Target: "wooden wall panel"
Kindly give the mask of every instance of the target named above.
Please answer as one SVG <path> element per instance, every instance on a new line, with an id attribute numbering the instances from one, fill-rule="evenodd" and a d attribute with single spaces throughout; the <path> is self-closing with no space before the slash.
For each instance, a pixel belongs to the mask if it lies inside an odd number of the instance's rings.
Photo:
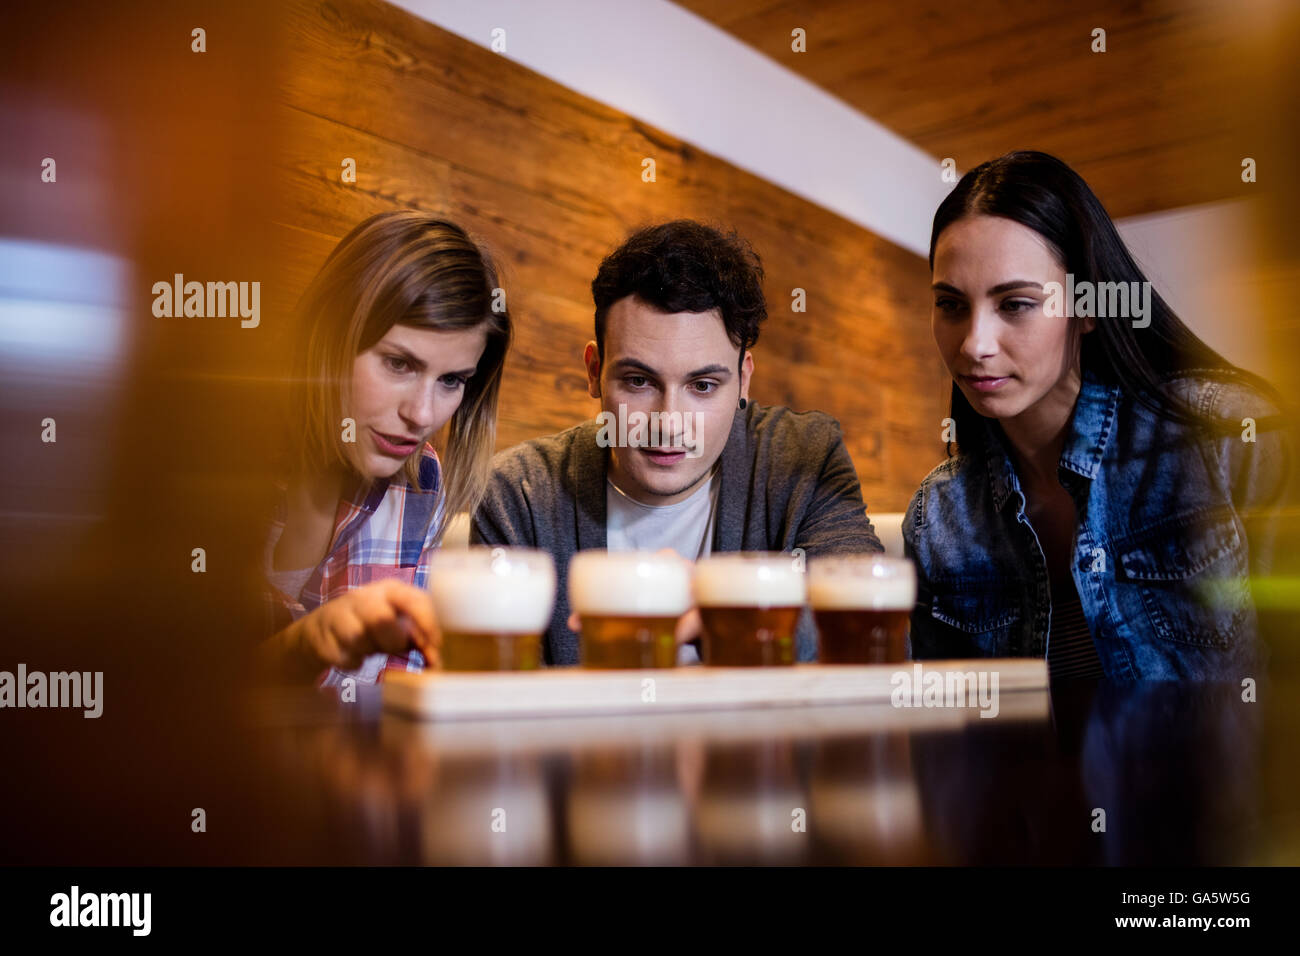
<path id="1" fill-rule="evenodd" d="M 500 262 L 517 333 L 503 391 L 498 447 L 568 427 L 599 410 L 586 393 L 580 352 L 593 333 L 590 282 L 602 257 L 637 226 L 683 216 L 735 229 L 751 241 L 765 263 L 770 314 L 754 354 L 757 369 L 751 393 L 758 402 L 825 410 L 840 419 L 872 510 L 902 510 L 922 476 L 943 457 L 939 422 L 946 413 L 946 380 L 928 329 L 928 269 L 923 260 L 836 216 L 617 111 L 581 96 L 510 61 L 384 3 L 343 0 L 332 3 L 292 2 L 287 9 L 288 52 L 276 110 L 280 125 L 278 234 L 282 237 L 289 286 L 266 298 L 287 310 L 338 239 L 363 218 L 380 210 L 413 207 L 446 215 L 483 240 Z M 344 156 L 357 160 L 357 183 L 343 184 L 339 174 Z M 806 289 L 807 313 L 791 312 L 791 289 Z M 657 182 L 640 180 L 644 157 L 656 159 Z"/>

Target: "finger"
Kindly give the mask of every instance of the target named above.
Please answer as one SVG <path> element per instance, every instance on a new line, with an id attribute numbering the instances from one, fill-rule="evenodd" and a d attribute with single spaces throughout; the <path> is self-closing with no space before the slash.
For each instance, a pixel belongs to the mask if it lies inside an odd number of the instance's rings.
<path id="1" fill-rule="evenodd" d="M 369 643 L 378 650 L 390 654 L 403 654 L 419 644 L 414 642 L 412 632 L 415 626 L 408 617 L 398 612 L 390 611 L 389 615 L 375 622 L 368 630 Z"/>
<path id="2" fill-rule="evenodd" d="M 352 607 L 361 618 L 365 626 L 367 642 L 373 650 L 389 654 L 404 654 L 413 647 L 419 648 L 426 640 L 423 634 L 413 635 L 420 626 L 398 606 L 394 597 L 399 594 L 399 589 L 385 585 L 377 587 L 363 588 L 353 592 Z"/>
<path id="3" fill-rule="evenodd" d="M 404 582 L 391 581 L 384 593 L 393 606 L 413 622 L 418 633 L 417 646 L 433 646 L 440 642 L 440 635 L 435 616 L 431 597 L 428 592 Z"/>
<path id="4" fill-rule="evenodd" d="M 333 610 L 326 633 L 333 646 L 334 666 L 344 669 L 354 669 L 360 666 L 366 655 L 371 649 L 366 632 L 366 625 L 362 618 L 351 606 L 341 606 Z"/>
<path id="5" fill-rule="evenodd" d="M 675 549 L 669 548 L 660 548 L 655 554 L 656 557 L 665 558 L 676 558 L 680 562 L 688 564 L 693 563 L 681 556 Z"/>
<path id="6" fill-rule="evenodd" d="M 404 635 L 400 632 L 397 622 L 397 611 L 379 587 L 366 587 L 349 592 L 347 606 L 362 622 L 365 642 L 376 650 L 391 652 L 394 641 L 404 641 Z"/>
<path id="7" fill-rule="evenodd" d="M 407 615 L 403 612 L 399 612 L 396 619 L 398 627 L 401 628 L 404 651 L 413 648 L 421 654 L 427 662 L 437 657 L 440 640 L 429 641 L 428 636 L 421 632 L 418 625 Z"/>
<path id="8" fill-rule="evenodd" d="M 578 613 L 575 611 L 570 614 L 567 623 L 568 628 L 572 631 L 577 632 L 581 632 L 581 623 Z"/>
<path id="9" fill-rule="evenodd" d="M 323 632 L 317 647 L 317 657 L 328 666 L 344 670 L 354 670 L 360 667 L 364 660 L 365 654 L 363 650 L 350 643 L 344 643 L 331 633 Z"/>
<path id="10" fill-rule="evenodd" d="M 677 621 L 675 629 L 675 638 L 678 645 L 691 641 L 702 635 L 702 619 L 698 608 L 693 607 L 680 617 Z"/>

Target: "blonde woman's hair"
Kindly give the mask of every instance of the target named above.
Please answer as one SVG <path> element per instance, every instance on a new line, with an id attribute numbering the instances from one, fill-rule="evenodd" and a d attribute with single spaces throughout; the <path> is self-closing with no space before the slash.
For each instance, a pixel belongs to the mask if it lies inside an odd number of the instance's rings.
<path id="1" fill-rule="evenodd" d="M 498 289 L 498 274 L 490 258 L 459 226 L 419 211 L 394 211 L 375 215 L 358 224 L 334 249 L 302 297 L 298 311 L 303 328 L 295 378 L 294 414 L 296 455 L 290 467 L 304 473 L 340 464 L 356 472 L 342 445 L 342 420 L 349 405 L 353 362 L 397 324 L 441 330 L 485 329 L 487 343 L 474 375 L 466 384 L 462 401 L 446 427 L 445 441 L 439 451 L 444 470 L 435 540 L 440 541 L 449 518 L 460 512 L 474 513 L 485 492 L 495 440 L 498 399 L 503 364 L 511 339 L 511 322 Z M 404 462 L 403 473 L 412 486 L 420 487 L 421 446 Z"/>

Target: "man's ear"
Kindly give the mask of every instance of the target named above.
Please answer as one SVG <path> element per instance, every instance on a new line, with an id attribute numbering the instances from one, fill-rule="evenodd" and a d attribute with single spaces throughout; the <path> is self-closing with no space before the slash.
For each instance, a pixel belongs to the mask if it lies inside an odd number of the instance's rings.
<path id="1" fill-rule="evenodd" d="M 741 365 L 739 397 L 748 400 L 748 396 L 749 386 L 754 367 L 754 363 L 752 351 L 746 350 L 744 359 Z"/>
<path id="2" fill-rule="evenodd" d="M 584 350 L 584 361 L 588 382 L 588 392 L 591 397 L 597 399 L 601 398 L 600 379 L 600 367 L 601 363 L 595 341 L 589 341 Z"/>

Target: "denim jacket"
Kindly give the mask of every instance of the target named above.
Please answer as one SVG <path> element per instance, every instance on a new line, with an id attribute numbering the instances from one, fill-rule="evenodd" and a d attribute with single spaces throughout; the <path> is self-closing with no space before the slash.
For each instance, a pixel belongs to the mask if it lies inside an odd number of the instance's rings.
<path id="1" fill-rule="evenodd" d="M 1108 679 L 1241 679 L 1265 664 L 1248 577 L 1266 573 L 1271 557 L 1273 520 L 1288 481 L 1288 445 L 1278 430 L 1215 435 L 1158 416 L 1085 370 L 1057 474 L 1074 501 L 1078 520 L 1070 564 L 1072 578 Z M 944 462 L 925 478 L 908 507 L 903 524 L 905 552 L 917 565 L 919 595 L 911 619 L 911 649 L 914 659 L 1045 655 L 1053 611 L 1046 560 L 1026 513 L 1026 500 L 1000 428 L 985 419 L 988 452 L 979 457 L 963 453 Z M 1170 380 L 1167 386 L 1202 413 L 1236 422 L 1278 414 L 1277 409 L 1250 387 L 1189 373 Z"/>

